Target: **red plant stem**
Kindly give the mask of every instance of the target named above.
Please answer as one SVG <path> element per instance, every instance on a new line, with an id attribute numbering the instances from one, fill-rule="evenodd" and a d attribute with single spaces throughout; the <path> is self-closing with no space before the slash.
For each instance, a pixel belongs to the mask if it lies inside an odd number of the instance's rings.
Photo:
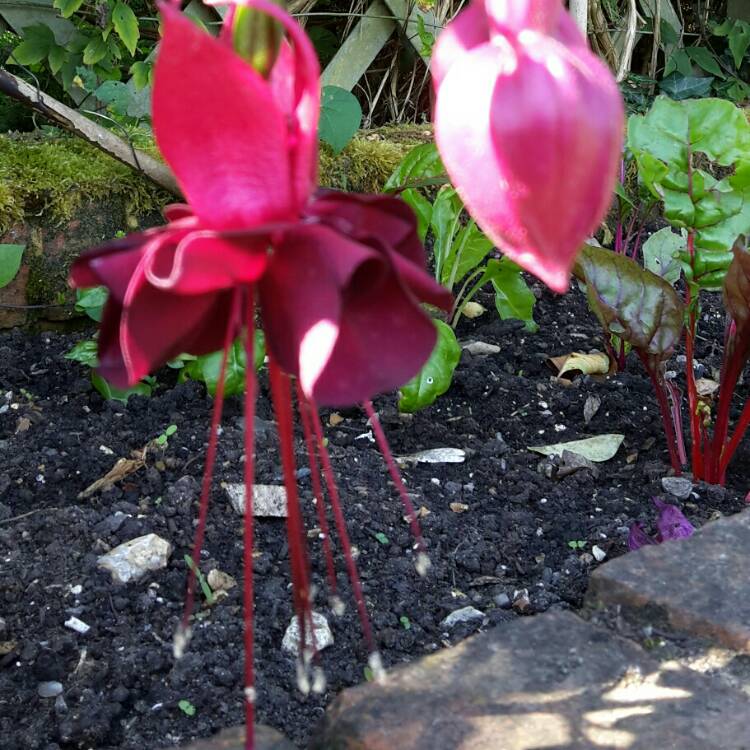
<path id="1" fill-rule="evenodd" d="M 315 443 L 311 421 L 313 419 L 309 405 L 306 401 L 299 380 L 295 378 L 296 395 L 301 418 L 311 474 L 311 479 L 314 499 L 323 542 L 324 553 L 326 561 L 329 586 L 331 595 L 335 597 L 337 590 L 337 582 L 329 529 L 325 511 L 324 498 L 320 478 L 320 468 L 315 449 Z"/>
<path id="2" fill-rule="evenodd" d="M 731 460 L 747 430 L 750 425 L 750 400 L 747 400 L 744 406 L 731 439 L 722 452 L 718 472 L 718 477 L 717 481 L 724 482 L 728 465 Z"/>
<path id="3" fill-rule="evenodd" d="M 254 357 L 254 299 L 252 287 L 247 289 L 244 344 L 246 358 L 244 415 L 245 419 L 244 438 L 244 451 L 245 457 L 244 470 L 245 502 L 243 526 L 244 557 L 243 555 L 244 641 L 245 659 L 244 668 L 244 699 L 246 722 L 245 750 L 254 750 L 254 723 L 255 707 L 254 668 L 254 589 L 253 564 L 254 524 L 253 501 L 254 465 L 254 427 L 256 392 L 256 379 L 253 365 Z"/>
<path id="4" fill-rule="evenodd" d="M 284 481 L 287 498 L 287 529 L 293 589 L 293 601 L 300 631 L 300 658 L 303 658 L 307 642 L 306 632 L 309 612 L 311 606 L 308 576 L 308 566 L 306 542 L 296 483 L 293 432 L 293 419 L 289 377 L 280 368 L 273 358 L 269 355 L 269 379 L 278 429 Z"/>
<path id="5" fill-rule="evenodd" d="M 408 496 L 407 491 L 397 467 L 377 414 L 374 409 L 371 401 L 365 401 L 364 408 L 380 450 L 387 465 L 392 480 L 398 492 L 406 513 L 411 530 L 414 537 L 418 554 L 426 554 L 426 549 L 414 507 Z M 418 560 L 418 572 L 420 569 L 420 565 Z"/>
<path id="6" fill-rule="evenodd" d="M 702 421 L 698 409 L 698 398 L 694 372 L 694 340 L 696 329 L 696 321 L 695 312 L 693 308 L 691 287 L 688 282 L 686 294 L 686 304 L 689 314 L 685 345 L 686 355 L 686 376 L 691 435 L 691 458 L 693 473 L 698 480 L 704 478 L 703 445 L 701 426 Z M 688 233 L 687 244 L 690 260 L 692 265 L 695 255 L 695 232 L 691 229 Z"/>
<path id="7" fill-rule="evenodd" d="M 360 581 L 354 560 L 351 545 L 336 483 L 327 448 L 325 444 L 317 408 L 314 402 L 310 399 L 305 399 L 310 407 L 312 417 L 311 421 L 317 443 L 322 466 L 335 523 L 344 554 L 346 566 L 359 616 L 360 621 L 366 646 L 370 654 L 375 654 L 377 650 L 375 644 Z"/>
<path id="8" fill-rule="evenodd" d="M 224 398 L 226 369 L 229 351 L 236 333 L 237 322 L 241 297 L 238 291 L 233 300 L 233 311 L 226 330 L 223 353 L 214 401 L 203 477 L 198 519 L 192 553 L 192 565 L 189 569 L 184 609 L 176 641 L 176 652 L 180 654 L 189 635 L 189 624 L 194 605 L 196 582 L 196 572 L 199 568 L 201 551 L 204 541 L 209 503 L 209 497 L 217 452 L 218 430 L 222 415 Z"/>
<path id="9" fill-rule="evenodd" d="M 651 379 L 654 389 L 659 407 L 665 433 L 671 463 L 676 475 L 681 475 L 682 471 L 672 419 L 671 412 L 667 398 L 666 390 L 661 375 L 653 365 L 649 362 L 648 357 L 639 351 L 638 354 Z"/>

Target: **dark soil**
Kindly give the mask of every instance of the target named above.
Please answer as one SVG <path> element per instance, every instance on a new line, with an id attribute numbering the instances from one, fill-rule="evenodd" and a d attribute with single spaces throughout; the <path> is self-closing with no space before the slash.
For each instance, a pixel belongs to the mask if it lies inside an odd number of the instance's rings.
<path id="1" fill-rule="evenodd" d="M 101 400 L 82 367 L 62 358 L 80 335 L 11 333 L 0 335 L 0 734 L 3 750 L 114 749 L 155 750 L 243 722 L 240 587 L 213 608 L 203 610 L 187 654 L 178 664 L 173 661 L 171 643 L 183 603 L 186 569 L 183 558 L 191 545 L 211 402 L 200 384 L 174 385 L 174 373 L 163 372 L 155 397 L 132 397 L 127 406 Z M 577 291 L 563 298 L 541 293 L 536 315 L 542 330 L 534 335 L 490 312 L 460 330 L 461 338 L 500 344 L 500 355 L 463 357 L 451 390 L 432 407 L 412 417 L 398 415 L 394 396 L 376 402 L 395 454 L 446 446 L 466 449 L 465 464 L 407 466 L 403 473 L 417 506 L 429 511 L 421 520 L 433 566 L 425 580 L 415 575 L 411 535 L 377 449 L 367 438 L 366 418 L 358 410 L 342 411 L 343 423 L 326 429 L 373 624 L 386 665 L 403 663 L 465 637 L 470 631 L 552 608 L 578 608 L 596 560 L 591 553 L 595 544 L 611 558 L 624 553 L 628 527 L 636 519 L 653 526 L 652 495 L 661 494 L 661 478 L 671 473 L 650 384 L 634 360 L 629 371 L 610 378 L 581 378 L 567 386 L 551 378 L 545 357 L 602 347 L 599 331 Z M 329 618 L 336 644 L 321 654 L 329 688 L 324 696 L 303 697 L 296 688 L 294 659 L 281 651 L 281 639 L 292 615 L 284 522 L 259 520 L 256 545 L 257 663 L 259 720 L 279 728 L 301 747 L 328 703 L 343 688 L 364 680 L 365 653 L 353 605 L 337 620 L 325 604 L 324 567 L 317 539 L 312 540 L 313 564 L 321 592 L 316 608 Z M 228 402 L 202 569 L 217 568 L 241 579 L 241 524 L 218 483 L 241 480 L 242 415 L 239 398 Z M 96 564 L 99 555 L 118 544 L 153 531 L 175 545 L 168 567 L 135 583 L 118 587 Z M 624 432 L 626 442 L 612 461 L 559 478 L 552 464 L 526 447 L 607 432 Z M 735 461 L 727 489 L 699 484 L 683 508 L 694 524 L 741 510 L 750 482 L 747 442 Z M 147 466 L 111 489 L 79 501 L 78 493 L 109 470 L 116 461 L 154 439 L 171 423 L 178 427 L 163 452 L 151 451 Z M 258 406 L 257 481 L 280 483 L 280 464 L 265 391 Z M 714 343 L 722 341 L 720 313 L 708 309 L 697 356 L 707 373 L 718 364 Z M 469 604 L 486 613 L 486 622 L 445 630 L 439 623 L 448 613 Z M 53 679 L 64 685 L 62 698 L 39 698 L 38 683 Z M 589 395 L 601 398 L 601 407 L 587 426 L 582 409 Z M 73 614 L 92 628 L 82 636 L 63 626 Z M 299 484 L 308 511 L 311 507 L 310 478 L 302 470 Z M 177 705 L 186 700 L 196 708 L 191 717 Z M 298 462 L 305 466 L 304 447 L 298 442 Z M 676 357 L 669 368 L 684 369 Z"/>

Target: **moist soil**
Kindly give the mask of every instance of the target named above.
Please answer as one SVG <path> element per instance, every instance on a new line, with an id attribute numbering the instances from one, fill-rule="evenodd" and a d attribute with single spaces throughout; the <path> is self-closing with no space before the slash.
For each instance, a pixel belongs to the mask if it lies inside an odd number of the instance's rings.
<path id="1" fill-rule="evenodd" d="M 202 603 L 186 655 L 175 663 L 171 644 L 183 605 L 187 554 L 193 538 L 211 405 L 202 384 L 177 382 L 174 371 L 164 370 L 152 398 L 133 396 L 127 405 L 101 399 L 83 367 L 62 357 L 83 334 L 13 332 L 0 335 L 0 731 L 3 750 L 152 750 L 169 747 L 243 721 L 241 585 L 211 608 Z M 626 371 L 611 377 L 581 376 L 566 384 L 551 377 L 547 356 L 603 348 L 601 334 L 578 289 L 562 298 L 537 288 L 539 332 L 531 334 L 515 321 L 500 321 L 493 310 L 460 325 L 459 338 L 499 345 L 499 354 L 473 356 L 464 351 L 451 389 L 432 406 L 415 415 L 399 415 L 394 394 L 375 403 L 396 456 L 444 446 L 466 450 L 463 464 L 407 464 L 402 471 L 426 537 L 433 568 L 424 579 L 415 573 L 413 544 L 403 511 L 361 410 L 322 414 L 370 616 L 385 665 L 398 665 L 456 642 L 473 632 L 553 608 L 578 609 L 598 555 L 606 560 L 625 553 L 628 527 L 639 519 L 653 532 L 652 496 L 663 494 L 661 479 L 671 473 L 657 409 L 648 379 L 633 356 Z M 337 555 L 340 589 L 349 606 L 340 618 L 327 605 L 324 561 L 318 532 L 309 535 L 314 580 L 319 591 L 315 608 L 328 618 L 336 642 L 320 655 L 328 684 L 324 694 L 304 697 L 297 688 L 295 659 L 280 648 L 292 614 L 285 524 L 281 519 L 258 519 L 255 543 L 257 720 L 275 726 L 302 748 L 328 704 L 342 688 L 365 681 L 366 655 L 341 556 Z M 226 406 L 201 570 L 219 569 L 242 581 L 242 525 L 219 483 L 242 481 L 242 404 L 231 397 Z M 131 584 L 115 584 L 96 558 L 118 544 L 152 531 L 175 546 L 167 567 Z M 741 510 L 750 484 L 747 440 L 730 470 L 727 489 L 698 483 L 681 506 L 694 525 Z M 626 436 L 613 460 L 568 474 L 527 447 L 615 432 Z M 281 484 L 281 467 L 265 377 L 262 373 L 256 432 L 258 483 Z M 171 426 L 178 427 L 164 448 L 149 448 L 146 465 L 111 488 L 78 500 L 78 493 Z M 697 353 L 699 375 L 709 377 L 717 366 L 724 319 L 714 300 L 705 307 Z M 303 441 L 297 435 L 298 482 L 310 528 L 317 526 Z M 468 606 L 481 610 L 485 618 L 449 628 L 440 623 L 450 612 Z M 40 698 L 39 683 L 61 682 L 61 696 Z M 73 615 L 91 626 L 84 636 L 63 625 Z M 682 383 L 685 365 L 678 352 L 667 365 Z M 583 405 L 592 397 L 601 403 L 587 425 Z"/>

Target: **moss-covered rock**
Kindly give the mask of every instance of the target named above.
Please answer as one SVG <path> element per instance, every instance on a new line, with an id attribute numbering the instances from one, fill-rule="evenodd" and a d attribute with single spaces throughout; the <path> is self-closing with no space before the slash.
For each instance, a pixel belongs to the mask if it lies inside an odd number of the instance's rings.
<path id="1" fill-rule="evenodd" d="M 70 314 L 71 293 L 66 282 L 69 265 L 82 250 L 113 238 L 117 232 L 160 224 L 160 208 L 175 199 L 141 175 L 78 139 L 64 136 L 49 137 L 30 134 L 0 135 L 0 242 L 25 244 L 22 269 L 11 285 L 0 290 L 0 304 L 61 305 L 47 308 L 41 315 L 46 318 L 59 318 Z M 361 192 L 378 192 L 409 149 L 432 138 L 429 126 L 387 127 L 360 133 L 338 156 L 323 145 L 320 155 L 320 181 L 326 187 Z M 0 328 L 29 321 L 26 310 L 0 310 Z"/>

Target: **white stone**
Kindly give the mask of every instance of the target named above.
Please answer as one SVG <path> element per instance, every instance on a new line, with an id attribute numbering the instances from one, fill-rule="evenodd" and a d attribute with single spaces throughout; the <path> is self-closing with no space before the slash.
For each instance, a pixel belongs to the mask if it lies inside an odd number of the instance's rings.
<path id="1" fill-rule="evenodd" d="M 321 613 L 312 612 L 312 617 L 315 647 L 318 652 L 334 644 L 333 635 L 327 620 Z M 296 655 L 300 652 L 301 637 L 298 618 L 295 614 L 291 620 L 282 640 L 282 651 Z M 305 633 L 305 650 L 311 653 L 313 641 L 312 635 L 306 626 Z"/>
<path id="2" fill-rule="evenodd" d="M 462 345 L 461 347 L 473 355 L 491 355 L 499 353 L 501 350 L 499 346 L 481 341 L 471 341 Z"/>
<path id="3" fill-rule="evenodd" d="M 465 623 L 474 622 L 478 620 L 484 620 L 485 614 L 481 611 L 471 606 L 467 606 L 452 612 L 442 620 L 441 625 L 444 628 L 449 629 L 460 623 Z"/>
<path id="4" fill-rule="evenodd" d="M 283 518 L 287 517 L 287 500 L 285 487 L 278 485 L 264 485 L 253 485 L 253 517 L 274 517 Z M 225 491 L 234 510 L 240 515 L 244 515 L 245 507 L 245 487 L 243 483 L 223 483 L 222 486 Z"/>
<path id="5" fill-rule="evenodd" d="M 133 539 L 118 546 L 98 559 L 98 566 L 110 572 L 115 582 L 126 583 L 140 579 L 149 571 L 159 570 L 166 566 L 173 547 L 170 543 L 157 535 L 152 533 Z"/>
<path id="6" fill-rule="evenodd" d="M 81 634 L 86 634 L 90 630 L 90 626 L 86 623 L 74 616 L 72 616 L 67 620 L 65 621 L 64 625 L 68 628 L 77 632 Z"/>
<path id="7" fill-rule="evenodd" d="M 48 681 L 44 682 L 40 682 L 37 687 L 37 693 L 42 698 L 53 698 L 62 694 L 63 690 L 63 685 L 57 681 Z"/>
<path id="8" fill-rule="evenodd" d="M 661 483 L 664 491 L 677 498 L 684 500 L 689 497 L 693 489 L 693 484 L 690 479 L 683 477 L 663 477 Z"/>
<path id="9" fill-rule="evenodd" d="M 602 548 L 595 544 L 592 548 L 591 552 L 594 557 L 598 562 L 602 562 L 606 556 L 606 552 Z"/>

